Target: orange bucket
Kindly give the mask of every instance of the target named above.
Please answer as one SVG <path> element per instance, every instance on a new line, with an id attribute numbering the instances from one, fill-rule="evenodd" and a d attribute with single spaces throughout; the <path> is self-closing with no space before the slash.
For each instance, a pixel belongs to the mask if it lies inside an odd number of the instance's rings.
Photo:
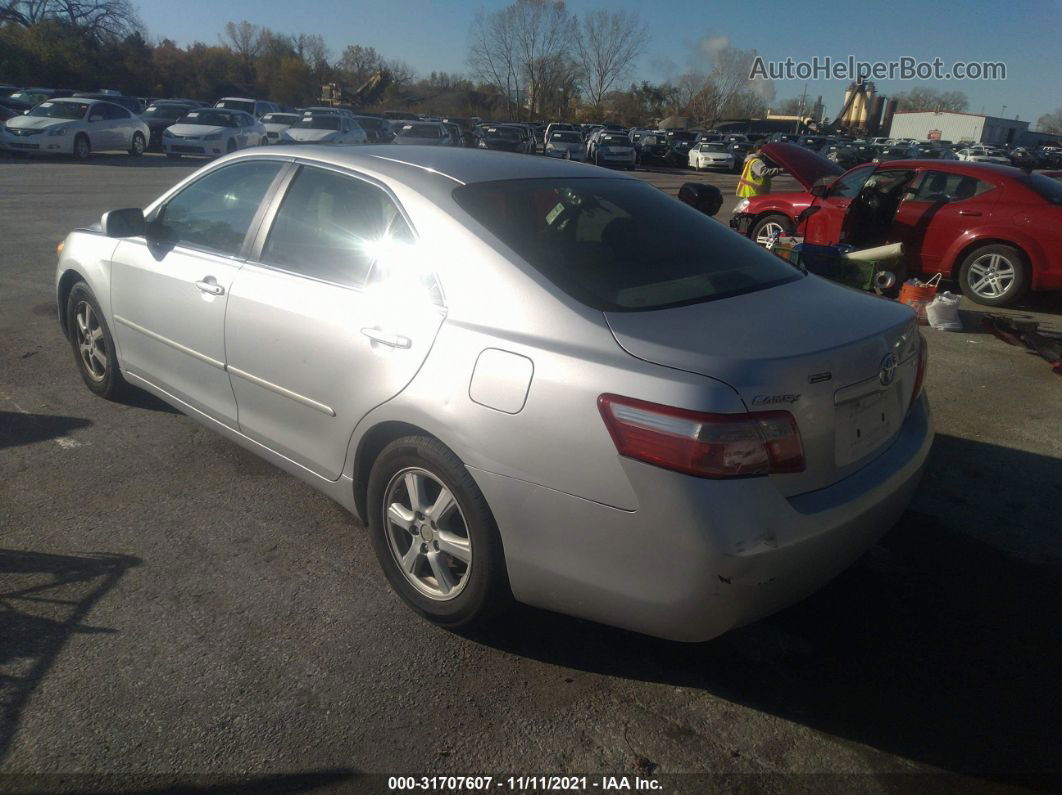
<path id="1" fill-rule="evenodd" d="M 937 273 L 927 282 L 921 286 L 905 283 L 901 287 L 899 301 L 911 307 L 915 310 L 919 324 L 924 325 L 928 324 L 926 312 L 926 307 L 934 300 L 942 277 L 942 273 Z"/>

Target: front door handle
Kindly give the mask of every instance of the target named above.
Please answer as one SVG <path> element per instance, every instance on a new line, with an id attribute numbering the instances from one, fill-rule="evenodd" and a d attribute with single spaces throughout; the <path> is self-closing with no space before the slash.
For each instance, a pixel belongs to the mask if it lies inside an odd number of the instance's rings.
<path id="1" fill-rule="evenodd" d="M 959 210 L 958 214 L 962 216 L 981 216 L 983 212 L 975 210 Z"/>
<path id="2" fill-rule="evenodd" d="M 208 275 L 201 280 L 195 282 L 195 286 L 201 291 L 208 294 L 219 296 L 225 294 L 225 288 L 217 283 L 216 278 Z"/>
<path id="3" fill-rule="evenodd" d="M 399 335 L 389 334 L 373 328 L 362 328 L 361 333 L 373 341 L 392 348 L 396 348 L 407 349 L 411 347 L 412 342 L 410 338 Z"/>

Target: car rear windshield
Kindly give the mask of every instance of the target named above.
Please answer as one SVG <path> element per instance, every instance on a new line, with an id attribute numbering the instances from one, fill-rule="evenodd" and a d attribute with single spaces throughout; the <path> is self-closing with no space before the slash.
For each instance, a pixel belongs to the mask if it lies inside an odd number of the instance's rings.
<path id="1" fill-rule="evenodd" d="M 301 118 L 294 114 L 269 113 L 262 117 L 263 123 L 282 124 L 293 124 Z"/>
<path id="2" fill-rule="evenodd" d="M 609 146 L 623 146 L 625 147 L 633 145 L 629 137 L 625 135 L 604 135 L 601 139 L 602 145 Z"/>
<path id="3" fill-rule="evenodd" d="M 454 198 L 465 211 L 562 290 L 588 306 L 604 311 L 645 311 L 714 300 L 762 289 L 803 278 L 794 268 L 718 222 L 639 180 L 604 178 L 534 179 L 475 183 L 454 189 Z"/>
<path id="4" fill-rule="evenodd" d="M 340 119 L 338 116 L 316 115 L 303 117 L 293 125 L 294 128 L 299 129 L 333 130 L 337 132 L 340 128 Z"/>
<path id="5" fill-rule="evenodd" d="M 520 134 L 517 129 L 509 127 L 502 127 L 498 128 L 488 128 L 485 134 L 485 137 L 490 138 L 495 138 L 511 140 L 517 140 L 520 138 Z"/>
<path id="6" fill-rule="evenodd" d="M 162 105 L 148 107 L 142 115 L 146 119 L 156 119 L 175 120 L 179 118 L 189 110 L 188 106 L 168 105 Z"/>
<path id="7" fill-rule="evenodd" d="M 552 133 L 550 137 L 552 141 L 572 143 L 581 143 L 581 137 L 577 132 L 557 131 Z"/>
<path id="8" fill-rule="evenodd" d="M 244 111 L 253 114 L 255 109 L 255 102 L 232 100 L 221 100 L 216 103 L 215 107 L 217 108 Z"/>
<path id="9" fill-rule="evenodd" d="M 232 127 L 239 126 L 233 114 L 222 111 L 206 110 L 196 110 L 188 113 L 180 119 L 181 123 L 197 125 Z"/>
<path id="10" fill-rule="evenodd" d="M 1017 181 L 1034 191 L 1053 205 L 1062 205 L 1062 182 L 1041 174 L 1035 174 L 1017 177 Z"/>
<path id="11" fill-rule="evenodd" d="M 397 134 L 404 137 L 425 138 L 437 138 L 442 137 L 443 129 L 432 124 L 414 124 L 404 126 Z"/>

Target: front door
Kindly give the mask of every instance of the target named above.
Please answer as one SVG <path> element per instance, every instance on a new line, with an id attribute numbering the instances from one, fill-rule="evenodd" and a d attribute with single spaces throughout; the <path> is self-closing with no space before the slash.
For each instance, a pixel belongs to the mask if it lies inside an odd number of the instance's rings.
<path id="1" fill-rule="evenodd" d="M 430 257 L 417 252 L 412 232 L 391 196 L 376 184 L 340 171 L 304 164 L 292 181 L 269 227 L 259 231 L 255 255 L 236 277 L 229 300 L 226 321 L 226 346 L 231 384 L 236 397 L 240 431 L 331 481 L 340 477 L 353 428 L 367 412 L 400 392 L 418 371 L 445 317 L 440 294 L 431 272 L 420 268 Z"/>
<path id="2" fill-rule="evenodd" d="M 160 387 L 220 422 L 236 427 L 236 404 L 225 368 L 224 321 L 230 287 L 241 266 L 244 244 L 260 205 L 284 164 L 280 161 L 244 161 L 216 169 L 180 190 L 154 212 L 148 223 L 148 236 L 121 240 L 113 256 L 111 302 L 118 348 L 124 370 Z"/>
<path id="3" fill-rule="evenodd" d="M 852 202 L 859 194 L 866 180 L 875 169 L 875 165 L 870 164 L 854 168 L 842 175 L 829 186 L 825 196 L 816 199 L 812 207 L 808 209 L 806 219 L 798 233 L 802 232 L 807 243 L 825 245 L 838 243 L 841 238 L 846 213 Z"/>

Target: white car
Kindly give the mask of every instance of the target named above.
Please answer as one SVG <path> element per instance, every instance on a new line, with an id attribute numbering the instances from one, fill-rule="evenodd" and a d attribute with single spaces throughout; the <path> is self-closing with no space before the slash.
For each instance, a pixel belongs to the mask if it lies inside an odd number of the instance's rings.
<path id="1" fill-rule="evenodd" d="M 690 168 L 699 171 L 714 168 L 733 170 L 734 166 L 734 155 L 729 150 L 727 144 L 720 142 L 703 142 L 691 147 L 688 157 L 688 164 Z"/>
<path id="2" fill-rule="evenodd" d="M 626 133 L 610 130 L 604 130 L 596 137 L 592 159 L 595 165 L 601 166 L 616 165 L 631 170 L 635 169 L 636 159 L 636 151 L 633 143 Z"/>
<path id="3" fill-rule="evenodd" d="M 996 149 L 990 149 L 983 147 L 969 147 L 961 150 L 957 153 L 958 159 L 962 161 L 973 162 L 995 163 L 1009 165 L 1011 160 L 1002 150 Z"/>
<path id="4" fill-rule="evenodd" d="M 16 116 L 8 121 L 3 129 L 2 139 L 5 148 L 18 152 L 61 154 L 73 155 L 78 160 L 85 160 L 92 151 L 123 150 L 134 156 L 144 154 L 150 135 L 148 125 L 123 107 L 102 100 L 64 98 L 44 101 L 23 115 Z"/>
<path id="5" fill-rule="evenodd" d="M 261 121 L 266 130 L 267 137 L 270 143 L 277 143 L 282 133 L 302 118 L 300 115 L 292 113 L 269 113 L 262 117 Z"/>
<path id="6" fill-rule="evenodd" d="M 269 144 L 265 127 L 258 119 L 243 111 L 211 108 L 194 110 L 188 113 L 175 124 L 164 131 L 162 138 L 163 151 L 169 159 L 179 159 L 184 155 L 215 157 L 249 147 Z"/>
<path id="7" fill-rule="evenodd" d="M 548 133 L 545 140 L 544 153 L 548 156 L 580 161 L 584 159 L 584 148 L 581 134 L 573 130 L 556 129 Z M 558 125 L 550 125 L 555 128 Z"/>
<path id="8" fill-rule="evenodd" d="M 226 97 L 219 99 L 213 107 L 221 109 L 245 111 L 256 118 L 260 118 L 266 114 L 280 111 L 280 107 L 275 103 L 269 101 L 257 100 L 249 98 L 235 97 Z"/>
<path id="9" fill-rule="evenodd" d="M 280 134 L 280 143 L 355 144 L 364 144 L 368 142 L 367 135 L 356 120 L 345 115 L 334 114 L 313 113 L 304 116 Z"/>

